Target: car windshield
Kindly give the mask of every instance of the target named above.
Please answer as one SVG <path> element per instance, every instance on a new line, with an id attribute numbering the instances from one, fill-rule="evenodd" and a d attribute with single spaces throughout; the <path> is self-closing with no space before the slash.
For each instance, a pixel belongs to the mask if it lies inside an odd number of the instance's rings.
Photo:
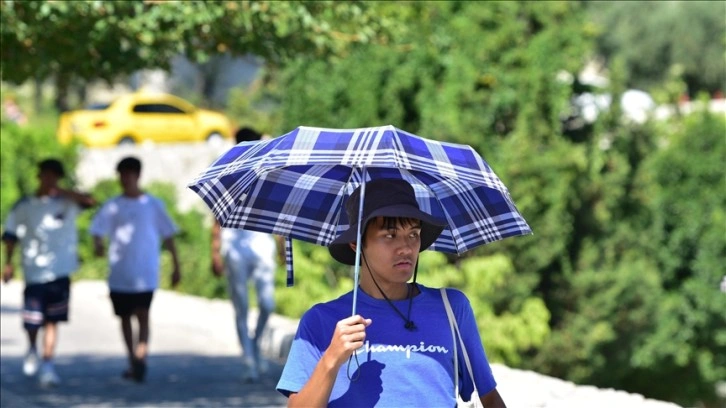
<path id="1" fill-rule="evenodd" d="M 89 105 L 84 109 L 89 110 L 103 110 L 107 109 L 110 105 L 110 103 L 94 103 Z"/>

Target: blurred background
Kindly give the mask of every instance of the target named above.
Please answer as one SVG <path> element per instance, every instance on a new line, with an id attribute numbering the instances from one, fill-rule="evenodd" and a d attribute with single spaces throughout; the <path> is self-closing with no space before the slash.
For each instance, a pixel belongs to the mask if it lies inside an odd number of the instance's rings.
<path id="1" fill-rule="evenodd" d="M 2 100 L 0 217 L 4 220 L 13 202 L 35 190 L 37 161 L 49 156 L 62 157 L 73 176 L 68 183 L 104 200 L 120 192 L 113 168 L 120 157 L 133 153 L 143 160 L 142 185 L 165 200 L 181 230 L 177 243 L 186 277 L 178 290 L 205 297 L 226 298 L 225 281 L 212 278 L 209 245 L 211 215 L 185 186 L 231 144 L 234 130 L 248 125 L 274 138 L 301 125 L 340 128 L 392 125 L 431 139 L 469 144 L 479 151 L 507 186 L 535 234 L 498 242 L 456 258 L 429 252 L 422 255 L 419 281 L 428 286 L 446 285 L 464 290 L 471 299 L 490 360 L 584 384 L 619 389 L 688 406 L 726 407 L 726 74 L 726 3 L 705 1 L 392 2 L 154 1 L 2 1 L 0 17 Z M 334 263 L 326 248 L 295 242 L 296 284 L 286 289 L 282 270 L 278 275 L 277 313 L 296 318 L 311 305 L 352 289 L 351 270 Z M 80 220 L 82 268 L 74 279 L 105 279 L 105 260 L 93 259 L 88 213 Z"/>

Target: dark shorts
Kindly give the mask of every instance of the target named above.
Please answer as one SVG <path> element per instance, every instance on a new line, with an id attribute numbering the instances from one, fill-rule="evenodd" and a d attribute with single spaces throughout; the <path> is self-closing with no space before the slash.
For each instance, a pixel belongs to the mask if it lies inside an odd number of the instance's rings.
<path id="1" fill-rule="evenodd" d="M 47 322 L 53 322 L 68 321 L 68 313 L 70 289 L 70 280 L 67 276 L 50 282 L 39 284 L 31 284 L 27 285 L 24 291 L 23 324 L 26 329 L 37 329 Z"/>
<path id="2" fill-rule="evenodd" d="M 151 304 L 154 292 L 149 292 L 131 293 L 111 292 L 110 295 L 113 305 L 115 315 L 120 316 L 130 316 L 138 309 L 143 309 L 148 310 Z"/>

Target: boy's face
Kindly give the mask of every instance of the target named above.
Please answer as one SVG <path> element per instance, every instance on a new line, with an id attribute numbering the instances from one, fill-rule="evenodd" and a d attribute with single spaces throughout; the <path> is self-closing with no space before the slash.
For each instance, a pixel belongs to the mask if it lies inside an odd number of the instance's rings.
<path id="1" fill-rule="evenodd" d="M 135 189 L 138 184 L 139 175 L 137 172 L 130 170 L 122 170 L 118 172 L 119 176 L 119 181 L 121 186 L 124 191 Z"/>
<path id="2" fill-rule="evenodd" d="M 409 219 L 386 219 L 378 217 L 369 222 L 363 237 L 363 245 L 362 249 L 365 259 L 361 265 L 370 269 L 379 283 L 407 283 L 413 275 L 420 249 L 421 243 L 420 239 L 421 227 L 421 220 Z"/>
<path id="3" fill-rule="evenodd" d="M 56 173 L 50 170 L 45 169 L 43 170 L 39 170 L 38 174 L 38 178 L 41 188 L 49 188 L 56 187 L 61 177 Z"/>

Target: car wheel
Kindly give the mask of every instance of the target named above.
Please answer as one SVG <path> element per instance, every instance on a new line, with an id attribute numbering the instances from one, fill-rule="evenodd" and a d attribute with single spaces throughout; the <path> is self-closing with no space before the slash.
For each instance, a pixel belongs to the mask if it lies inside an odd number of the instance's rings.
<path id="1" fill-rule="evenodd" d="M 135 142 L 133 138 L 129 136 L 125 136 L 121 138 L 118 143 L 118 146 L 131 146 L 135 144 Z"/>
<path id="2" fill-rule="evenodd" d="M 207 136 L 206 141 L 209 144 L 213 146 L 221 146 L 224 140 L 223 136 L 218 132 L 212 132 Z"/>

